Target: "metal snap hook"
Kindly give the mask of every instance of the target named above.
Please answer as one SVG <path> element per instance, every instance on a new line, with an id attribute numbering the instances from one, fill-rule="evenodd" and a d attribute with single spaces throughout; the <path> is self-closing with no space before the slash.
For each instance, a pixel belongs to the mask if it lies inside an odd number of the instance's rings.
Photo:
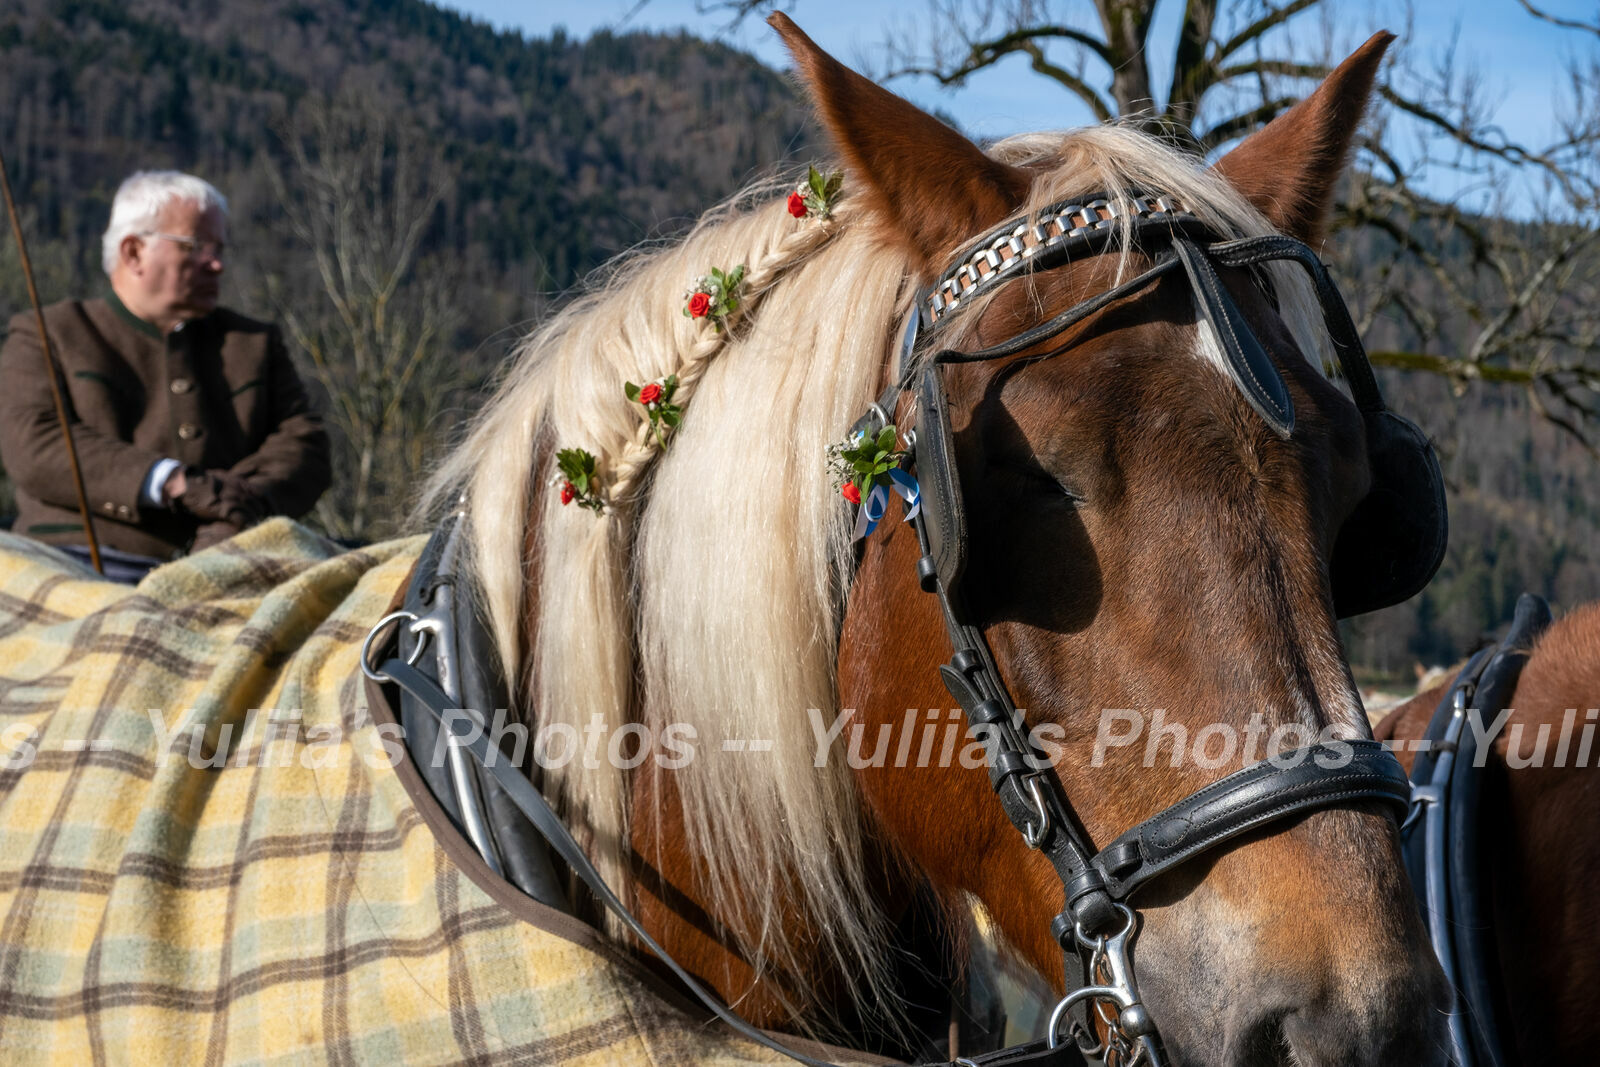
<path id="1" fill-rule="evenodd" d="M 1136 922 L 1136 915 L 1128 905 L 1115 901 L 1112 906 L 1122 916 L 1123 922 L 1122 926 L 1113 932 L 1092 937 L 1087 934 L 1081 923 L 1074 922 L 1075 933 L 1079 942 L 1084 948 L 1099 952 L 1104 951 L 1108 941 L 1115 941 L 1124 944 L 1132 933 Z"/>
<path id="2" fill-rule="evenodd" d="M 1062 1026 L 1073 1006 L 1088 1000 L 1106 1028 L 1107 1038 L 1102 1044 L 1118 1053 L 1117 1063 L 1130 1067 L 1136 1062 L 1161 1067 L 1163 1060 L 1156 1037 L 1157 1028 L 1141 1001 L 1134 978 L 1129 948 L 1137 928 L 1137 918 L 1131 907 L 1117 902 L 1114 907 L 1122 916 L 1122 926 L 1115 931 L 1090 937 L 1080 924 L 1074 924 L 1074 933 L 1082 950 L 1090 952 L 1086 977 L 1092 984 L 1070 992 L 1056 1006 L 1050 1017 L 1047 1039 L 1050 1047 L 1058 1047 L 1065 1039 Z"/>

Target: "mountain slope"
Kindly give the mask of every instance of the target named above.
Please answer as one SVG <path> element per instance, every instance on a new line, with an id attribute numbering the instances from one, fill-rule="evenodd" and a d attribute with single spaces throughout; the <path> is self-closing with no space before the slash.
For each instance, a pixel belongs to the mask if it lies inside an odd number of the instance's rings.
<path id="1" fill-rule="evenodd" d="M 599 35 L 586 42 L 522 39 L 414 0 L 287 0 L 215 5 L 157 0 L 3 0 L 0 4 L 0 99 L 7 101 L 6 152 L 20 195 L 34 209 L 40 239 L 60 238 L 88 250 L 96 244 L 110 194 L 122 176 L 137 168 L 174 167 L 204 174 L 230 194 L 245 215 L 271 207 L 260 164 L 279 148 L 272 132 L 311 94 L 360 98 L 418 128 L 439 148 L 455 176 L 434 241 L 459 253 L 471 249 L 498 269 L 518 268 L 541 288 L 562 289 L 609 255 L 698 212 L 774 162 L 804 151 L 811 139 L 805 111 L 784 79 L 743 54 L 686 36 Z"/>

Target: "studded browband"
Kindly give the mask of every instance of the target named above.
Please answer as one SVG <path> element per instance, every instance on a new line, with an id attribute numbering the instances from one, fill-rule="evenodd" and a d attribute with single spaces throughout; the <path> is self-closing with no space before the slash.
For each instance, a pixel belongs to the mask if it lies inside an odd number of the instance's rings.
<path id="1" fill-rule="evenodd" d="M 1062 201 L 1043 209 L 1036 217 L 1010 221 L 975 242 L 956 257 L 956 265 L 939 278 L 918 302 L 927 324 L 935 324 L 973 298 L 994 288 L 997 284 L 1033 267 L 1035 258 L 1092 234 L 1112 230 L 1119 219 L 1131 217 L 1136 220 L 1165 218 L 1200 221 L 1174 197 L 1133 194 Z"/>

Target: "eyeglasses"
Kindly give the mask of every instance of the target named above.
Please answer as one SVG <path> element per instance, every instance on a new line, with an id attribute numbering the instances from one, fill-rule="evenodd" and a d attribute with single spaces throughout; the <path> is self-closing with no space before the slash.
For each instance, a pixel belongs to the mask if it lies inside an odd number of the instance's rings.
<path id="1" fill-rule="evenodd" d="M 201 242 L 192 237 L 152 231 L 146 231 L 140 236 L 159 238 L 179 245 L 190 258 L 202 261 L 221 260 L 226 255 L 226 246 L 224 242 Z"/>

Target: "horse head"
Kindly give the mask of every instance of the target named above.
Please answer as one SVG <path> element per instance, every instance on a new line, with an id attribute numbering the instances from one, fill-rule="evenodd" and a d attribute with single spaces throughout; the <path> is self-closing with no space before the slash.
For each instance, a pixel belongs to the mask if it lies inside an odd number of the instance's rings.
<path id="1" fill-rule="evenodd" d="M 1101 844 L 1237 768 L 1318 736 L 1370 736 L 1339 638 L 1332 567 L 1341 527 L 1368 495 L 1373 475 L 1363 415 L 1320 371 L 1319 315 L 1291 277 L 1232 268 L 1219 271 L 1228 298 L 1269 354 L 1293 407 L 1292 433 L 1266 419 L 1230 375 L 1214 322 L 1205 321 L 1183 272 L 1169 272 L 1003 358 L 945 366 L 941 378 L 965 529 L 962 595 L 1034 737 L 1053 740 L 1051 764 L 1085 836 Z M 1441 1056 L 1446 992 L 1402 871 L 1393 820 L 1370 803 L 1276 823 L 1153 879 L 1133 898 L 1142 918 L 1136 958 L 1141 991 L 1176 1063 L 1432 1063 Z M 1389 36 L 1374 37 L 1302 102 L 1203 172 L 1134 134 L 1093 131 L 1062 141 L 1025 140 L 985 154 L 947 126 L 836 63 L 782 16 L 774 18 L 884 241 L 902 247 L 920 284 L 933 283 L 975 237 L 1053 202 L 1113 189 L 1172 195 L 1236 233 L 1280 232 L 1314 245 Z M 1014 830 L 983 771 L 940 753 L 946 702 L 937 670 L 951 652 L 939 606 L 917 590 L 917 562 L 927 552 L 909 526 L 887 523 L 864 547 L 840 636 L 839 695 L 868 740 L 911 734 L 909 761 L 857 751 L 856 776 L 879 832 L 953 904 L 969 894 L 982 902 L 1011 946 L 1057 983 L 1062 958 L 1050 922 L 1062 905 L 1058 872 Z M 1151 266 L 1149 254 L 1131 249 L 1081 258 L 969 298 L 937 346 L 970 351 L 1014 339 Z M 896 422 L 916 428 L 923 485 L 930 397 L 903 395 Z"/>

